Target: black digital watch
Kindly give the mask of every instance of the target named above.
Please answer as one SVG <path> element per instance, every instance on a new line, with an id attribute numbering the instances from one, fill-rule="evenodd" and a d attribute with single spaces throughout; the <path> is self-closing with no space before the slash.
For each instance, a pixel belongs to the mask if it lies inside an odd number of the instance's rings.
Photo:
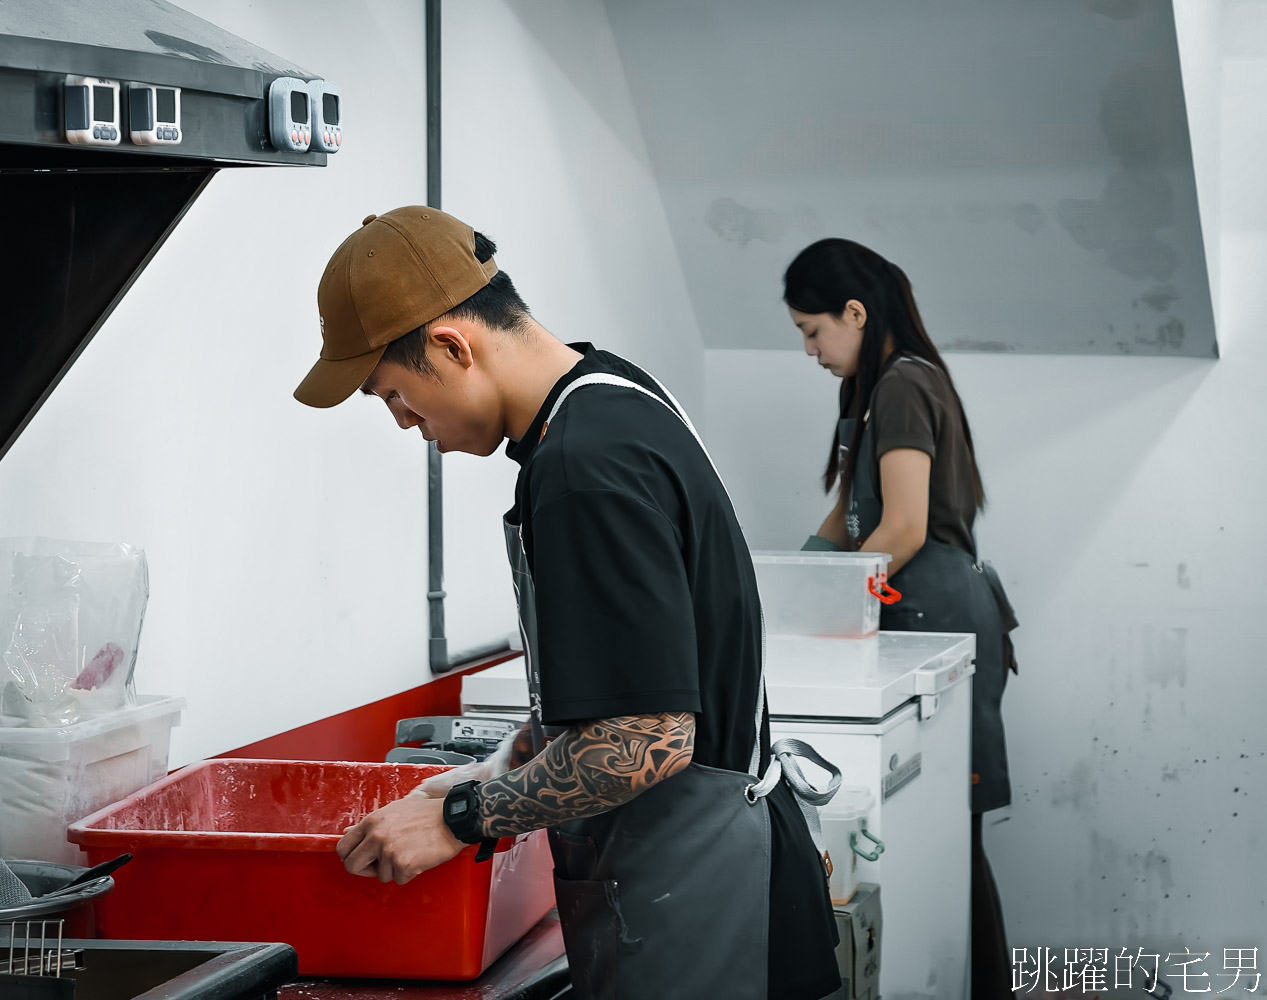
<path id="1" fill-rule="evenodd" d="M 497 843 L 497 838 L 485 838 L 480 829 L 480 819 L 478 781 L 468 781 L 452 786 L 444 798 L 442 814 L 445 824 L 456 839 L 467 844 L 480 844 L 481 848 L 475 860 L 482 861 L 492 857 Z"/>

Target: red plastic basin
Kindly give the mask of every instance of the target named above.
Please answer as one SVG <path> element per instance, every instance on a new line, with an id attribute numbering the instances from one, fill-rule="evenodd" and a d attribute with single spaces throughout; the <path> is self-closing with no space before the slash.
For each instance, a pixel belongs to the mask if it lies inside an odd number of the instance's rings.
<path id="1" fill-rule="evenodd" d="M 425 778 L 446 768 L 421 765 L 257 760 L 211 760 L 194 764 L 70 826 L 68 839 L 84 848 L 92 865 L 129 851 L 134 861 L 115 875 L 116 887 L 98 906 L 99 932 L 105 938 L 154 940 L 281 941 L 296 947 L 301 974 L 356 977 L 467 980 L 475 978 L 554 906 L 550 856 L 543 832 L 502 842 L 492 862 L 475 863 L 475 846 L 401 887 L 347 874 L 334 849 L 345 828 L 373 810 L 408 793 Z"/>

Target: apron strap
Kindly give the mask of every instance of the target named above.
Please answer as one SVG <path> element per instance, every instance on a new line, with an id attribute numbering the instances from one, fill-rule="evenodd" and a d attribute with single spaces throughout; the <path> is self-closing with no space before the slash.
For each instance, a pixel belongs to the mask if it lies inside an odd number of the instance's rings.
<path id="1" fill-rule="evenodd" d="M 695 439 L 711 466 L 729 500 L 728 492 L 718 470 L 701 437 L 683 408 L 669 390 L 652 374 L 633 366 L 657 386 L 664 395 L 663 397 L 630 379 L 606 373 L 595 373 L 582 376 L 566 386 L 555 402 L 547 418 L 546 426 L 553 422 L 562 405 L 572 392 L 589 385 L 607 385 L 635 390 L 665 406 L 680 419 Z M 760 774 L 761 757 L 760 750 L 761 724 L 764 716 L 765 694 L 764 670 L 766 655 L 766 635 L 763 609 L 760 613 L 761 621 L 761 649 L 757 698 L 755 712 L 755 727 L 754 744 L 750 760 L 749 773 L 756 777 Z"/>
<path id="2" fill-rule="evenodd" d="M 721 477 L 701 437 L 685 411 L 669 391 L 655 377 L 644 371 L 638 369 L 660 388 L 665 397 L 661 397 L 644 386 L 623 377 L 604 373 L 595 373 L 583 376 L 568 385 L 559 396 L 549 414 L 546 423 L 552 422 L 566 399 L 574 391 L 589 385 L 605 385 L 633 389 L 665 406 L 677 415 L 690 432 L 697 442 L 712 466 L 720 481 Z"/>
<path id="3" fill-rule="evenodd" d="M 770 793 L 780 780 L 785 780 L 805 818 L 811 837 L 820 855 L 824 856 L 825 844 L 821 828 L 819 808 L 826 805 L 835 796 L 842 782 L 841 770 L 818 754 L 812 746 L 798 739 L 788 738 L 774 742 L 771 748 L 771 762 L 760 782 L 748 786 L 745 790 L 749 803 L 753 803 Z M 797 761 L 798 757 L 808 760 L 829 774 L 827 788 L 819 790 L 806 779 Z"/>
<path id="4" fill-rule="evenodd" d="M 787 738 L 777 741 L 771 748 L 772 757 L 782 762 L 785 779 L 800 798 L 820 808 L 830 802 L 837 792 L 842 782 L 841 770 L 821 756 L 812 746 L 798 739 Z M 829 774 L 828 786 L 821 791 L 814 787 L 805 777 L 796 761 L 797 757 L 808 760 Z"/>

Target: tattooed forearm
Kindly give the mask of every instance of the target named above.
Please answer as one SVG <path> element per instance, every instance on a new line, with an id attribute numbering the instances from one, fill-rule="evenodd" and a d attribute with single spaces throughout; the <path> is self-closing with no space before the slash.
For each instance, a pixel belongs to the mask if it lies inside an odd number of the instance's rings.
<path id="1" fill-rule="evenodd" d="M 695 725 L 692 713 L 667 713 L 602 719 L 569 728 L 528 764 L 479 785 L 484 834 L 491 837 L 510 836 L 606 812 L 633 799 L 651 786 L 685 768 L 692 759 Z"/>

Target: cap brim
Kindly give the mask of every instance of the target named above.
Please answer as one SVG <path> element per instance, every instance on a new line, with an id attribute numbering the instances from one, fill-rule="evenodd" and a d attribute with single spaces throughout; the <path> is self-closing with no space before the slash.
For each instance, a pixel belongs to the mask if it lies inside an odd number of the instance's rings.
<path id="1" fill-rule="evenodd" d="M 341 403 L 357 391 L 374 370 L 386 349 L 386 345 L 367 353 L 351 358 L 339 360 L 319 359 L 293 394 L 298 401 L 312 407 L 327 408 Z"/>

